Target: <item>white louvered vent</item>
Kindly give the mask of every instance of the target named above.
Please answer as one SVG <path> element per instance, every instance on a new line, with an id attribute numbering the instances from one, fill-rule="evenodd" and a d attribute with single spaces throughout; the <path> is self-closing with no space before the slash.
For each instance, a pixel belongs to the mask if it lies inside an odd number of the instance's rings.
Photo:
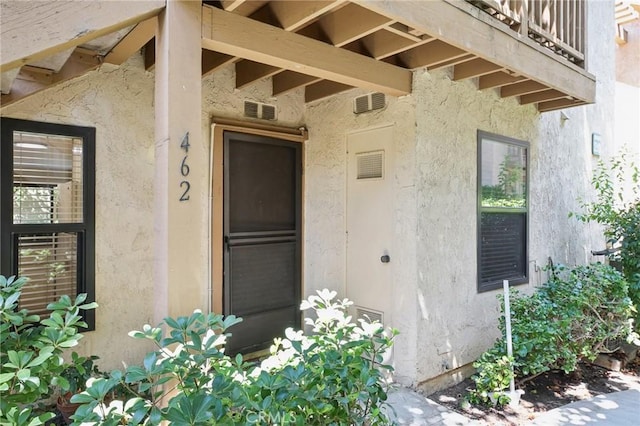
<path id="1" fill-rule="evenodd" d="M 354 99 L 354 113 L 359 114 L 370 111 L 382 109 L 386 107 L 386 97 L 384 93 L 376 92 L 361 96 Z"/>
<path id="2" fill-rule="evenodd" d="M 244 113 L 245 117 L 255 118 L 267 120 L 275 120 L 277 116 L 276 106 L 250 101 L 244 101 Z"/>
<path id="3" fill-rule="evenodd" d="M 384 151 L 375 151 L 371 152 L 360 153 L 356 154 L 357 164 L 357 179 L 380 179 L 384 177 Z"/>
<path id="4" fill-rule="evenodd" d="M 379 322 L 384 325 L 384 316 L 382 312 L 376 311 L 366 308 L 356 306 L 356 321 L 362 319 L 368 322 Z"/>

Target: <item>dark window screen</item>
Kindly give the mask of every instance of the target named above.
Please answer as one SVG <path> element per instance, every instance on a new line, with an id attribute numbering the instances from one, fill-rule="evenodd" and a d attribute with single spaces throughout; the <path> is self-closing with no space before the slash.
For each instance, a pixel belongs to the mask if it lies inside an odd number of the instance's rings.
<path id="1" fill-rule="evenodd" d="M 526 243 L 526 213 L 481 213 L 481 220 L 481 287 L 488 284 L 500 283 L 505 279 L 512 281 L 520 280 L 526 278 L 526 255 L 525 251 Z"/>

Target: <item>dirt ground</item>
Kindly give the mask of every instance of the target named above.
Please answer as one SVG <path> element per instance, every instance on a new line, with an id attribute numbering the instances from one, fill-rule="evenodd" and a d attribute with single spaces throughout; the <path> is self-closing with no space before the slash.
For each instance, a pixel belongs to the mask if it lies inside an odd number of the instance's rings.
<path id="1" fill-rule="evenodd" d="M 491 407 L 470 406 L 464 402 L 469 389 L 473 389 L 473 383 L 470 378 L 455 386 L 433 394 L 428 397 L 441 404 L 474 420 L 479 424 L 503 426 L 524 425 L 531 421 L 539 413 L 576 401 L 593 397 L 602 394 L 635 388 L 640 389 L 640 357 L 636 357 L 633 361 L 629 362 L 620 372 L 614 372 L 589 363 L 581 363 L 576 371 L 566 375 L 560 371 L 553 371 L 547 372 L 525 383 L 519 388 L 525 391 L 521 399 L 519 407 L 515 410 L 508 407 L 499 410 Z"/>

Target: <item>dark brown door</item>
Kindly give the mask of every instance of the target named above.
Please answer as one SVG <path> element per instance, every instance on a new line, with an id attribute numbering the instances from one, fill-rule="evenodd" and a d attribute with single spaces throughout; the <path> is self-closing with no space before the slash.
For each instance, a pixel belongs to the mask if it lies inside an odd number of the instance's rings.
<path id="1" fill-rule="evenodd" d="M 223 294 L 225 315 L 232 314 L 243 318 L 243 322 L 229 329 L 232 334 L 227 345 L 227 353 L 250 352 L 268 347 L 276 336 L 282 336 L 286 327 L 300 327 L 301 259 L 301 174 L 302 157 L 301 144 L 267 137 L 231 132 L 224 132 L 224 277 Z"/>

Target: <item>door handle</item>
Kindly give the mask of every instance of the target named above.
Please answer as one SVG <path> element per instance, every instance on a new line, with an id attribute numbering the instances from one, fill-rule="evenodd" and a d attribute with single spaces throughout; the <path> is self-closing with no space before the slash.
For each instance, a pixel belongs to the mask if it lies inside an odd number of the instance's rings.
<path id="1" fill-rule="evenodd" d="M 390 261 L 390 256 L 385 254 L 386 255 L 384 255 L 380 257 L 380 261 L 383 263 L 389 263 Z"/>

